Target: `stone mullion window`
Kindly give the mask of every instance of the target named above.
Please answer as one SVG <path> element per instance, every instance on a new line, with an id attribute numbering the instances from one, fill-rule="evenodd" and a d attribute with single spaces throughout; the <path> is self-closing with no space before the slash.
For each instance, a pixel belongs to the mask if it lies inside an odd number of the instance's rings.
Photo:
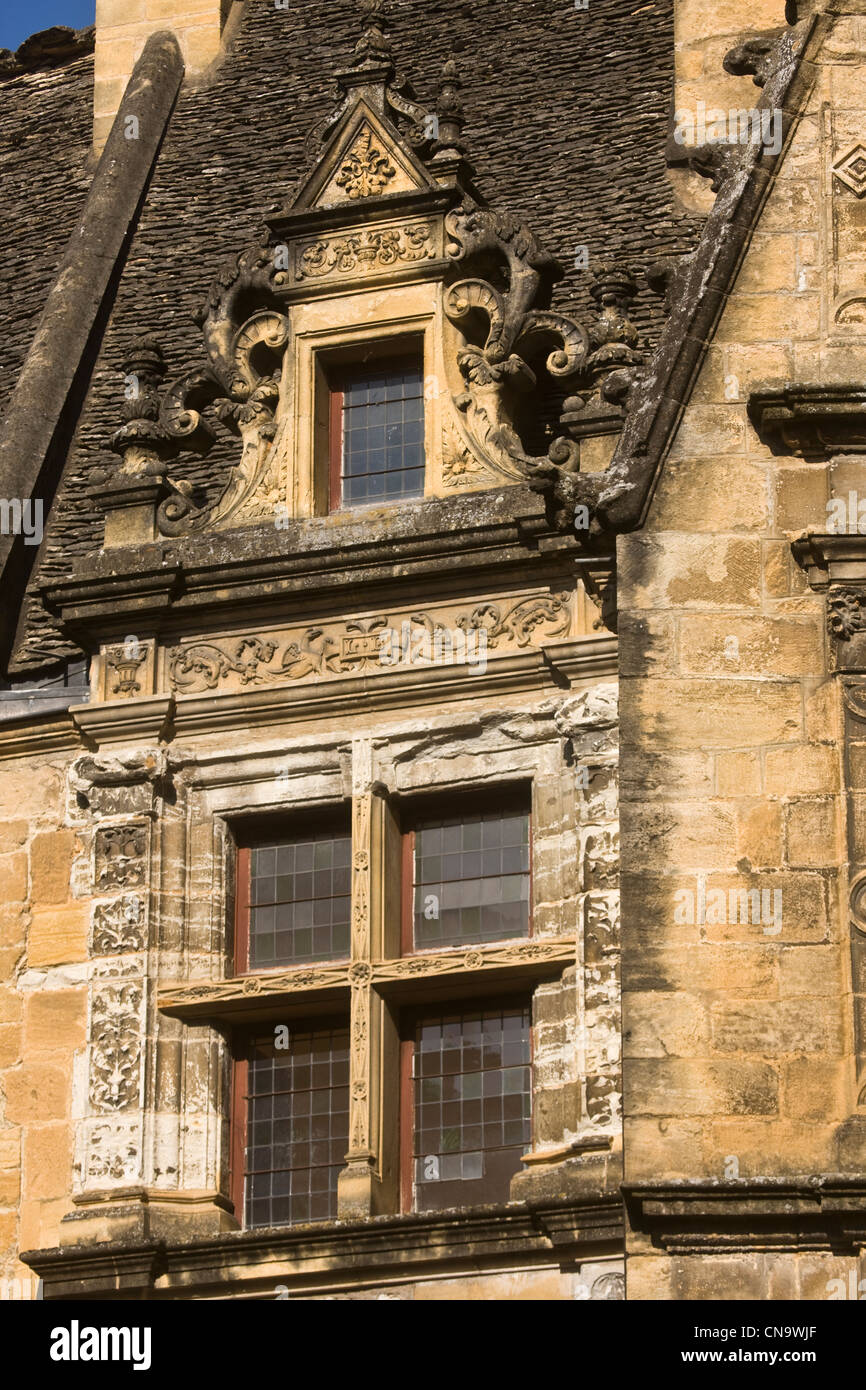
<path id="1" fill-rule="evenodd" d="M 350 958 L 293 965 L 277 971 L 241 969 L 217 949 L 225 934 L 211 919 L 211 971 L 201 955 L 193 978 L 162 988 L 159 1008 L 184 1022 L 187 1052 L 204 1024 L 218 1047 L 222 1020 L 227 1034 L 280 1018 L 309 1029 L 318 1017 L 342 1020 L 349 1031 L 349 1140 L 337 1183 L 337 1216 L 341 1221 L 399 1212 L 407 1199 L 400 1189 L 401 1056 L 411 1015 L 484 1010 L 510 999 L 532 1009 L 532 1132 L 524 1171 L 514 1177 L 511 1197 L 531 1197 L 539 1179 L 585 1144 L 610 1147 L 610 1102 L 605 1092 L 598 1114 L 592 1114 L 589 1040 L 607 1045 L 608 1016 L 616 1006 L 613 945 L 600 936 L 601 961 L 583 946 L 587 925 L 600 934 L 600 912 L 614 908 L 615 784 L 608 775 L 612 748 L 592 708 L 584 715 L 582 700 L 567 724 L 572 746 L 562 744 L 562 730 L 517 749 L 508 735 L 491 734 L 488 748 L 477 752 L 458 736 L 442 758 L 401 757 L 399 736 L 380 746 L 366 736 L 332 748 L 328 770 L 310 774 L 305 756 L 285 774 L 275 760 L 276 787 L 251 766 L 254 779 L 202 788 L 190 824 L 236 828 L 266 816 L 270 825 L 287 808 L 309 807 L 317 816 L 350 800 L 351 849 Z M 473 817 L 485 799 L 496 810 L 519 785 L 531 792 L 532 934 L 496 941 L 475 938 L 462 946 L 416 950 L 402 939 L 406 836 L 420 816 Z M 230 913 L 232 850 L 228 850 L 225 885 L 217 862 L 197 882 L 210 882 L 217 913 Z M 217 1058 L 209 1070 L 208 1090 L 229 1114 Z M 187 853 L 221 861 L 219 834 L 208 851 L 193 846 L 194 830 Z M 220 1144 L 225 1168 L 228 1142 Z"/>

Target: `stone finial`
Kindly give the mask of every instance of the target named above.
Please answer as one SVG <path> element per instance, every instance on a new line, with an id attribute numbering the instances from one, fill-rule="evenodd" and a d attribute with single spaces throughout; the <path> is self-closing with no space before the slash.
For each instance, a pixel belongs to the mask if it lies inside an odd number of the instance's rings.
<path id="1" fill-rule="evenodd" d="M 112 437 L 111 448 L 123 456 L 122 472 L 130 473 L 156 473 L 162 471 L 162 461 L 166 455 L 170 437 L 159 421 L 160 409 L 159 387 L 166 373 L 166 364 L 160 345 L 152 338 L 140 338 L 133 343 L 120 363 L 124 376 L 124 402 L 120 412 L 125 422 Z"/>
<path id="2" fill-rule="evenodd" d="M 637 294 L 638 286 L 630 271 L 607 264 L 600 264 L 594 274 L 590 292 L 599 310 L 599 317 L 589 331 L 591 345 L 597 353 L 612 344 L 623 344 L 631 348 L 637 346 L 638 336 L 637 331 L 627 317 L 629 308 Z"/>
<path id="3" fill-rule="evenodd" d="M 467 149 L 461 137 L 466 121 L 460 93 L 463 85 L 460 79 L 456 63 L 452 58 L 445 63 L 439 78 L 439 93 L 435 111 L 438 123 L 438 134 L 435 148 L 437 158 L 461 158 Z"/>
<path id="4" fill-rule="evenodd" d="M 361 6 L 364 17 L 362 34 L 355 46 L 352 68 L 367 68 L 393 64 L 393 53 L 388 35 L 389 22 L 385 13 L 385 0 L 361 0 Z"/>
<path id="5" fill-rule="evenodd" d="M 585 375 L 589 390 L 565 400 L 562 422 L 572 437 L 615 432 L 622 428 L 627 394 L 636 370 L 645 359 L 638 347 L 638 332 L 627 315 L 638 290 L 637 280 L 630 270 L 603 262 L 595 270 L 589 292 L 598 307 L 598 316 L 588 329 L 590 351 L 586 361 Z"/>

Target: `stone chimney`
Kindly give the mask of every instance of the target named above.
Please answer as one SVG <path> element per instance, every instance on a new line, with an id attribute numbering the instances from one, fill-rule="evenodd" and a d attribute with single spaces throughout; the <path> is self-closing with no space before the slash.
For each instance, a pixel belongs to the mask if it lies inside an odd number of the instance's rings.
<path id="1" fill-rule="evenodd" d="M 200 76 L 220 54 L 226 22 L 236 0 L 96 0 L 95 84 L 94 103 L 94 147 L 97 154 L 101 152 L 118 110 L 129 78 L 148 38 L 157 31 L 169 30 L 176 36 L 184 60 L 186 80 Z"/>

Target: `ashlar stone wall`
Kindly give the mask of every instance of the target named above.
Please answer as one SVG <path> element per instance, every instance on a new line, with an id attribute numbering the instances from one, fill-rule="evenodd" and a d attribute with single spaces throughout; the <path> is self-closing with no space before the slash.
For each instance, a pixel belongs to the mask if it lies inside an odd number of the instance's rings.
<path id="1" fill-rule="evenodd" d="M 838 173 L 866 120 L 866 20 L 843 15 L 817 58 L 818 76 L 729 297 L 662 473 L 645 528 L 619 540 L 622 760 L 625 1152 L 627 1189 L 670 1186 L 664 1201 L 682 1200 L 680 1235 L 660 1236 L 643 1198 L 635 1197 L 627 1279 L 630 1298 L 826 1298 L 829 1280 L 857 1269 L 857 1253 L 832 1254 L 819 1236 L 816 1250 L 799 1254 L 795 1227 L 819 1202 L 790 1205 L 787 1235 L 762 1242 L 770 1191 L 789 1180 L 801 1186 L 862 1174 L 866 1149 L 854 1058 L 842 760 L 842 698 L 832 665 L 823 603 L 792 559 L 791 540 L 806 528 L 827 530 L 827 499 L 866 482 L 859 458 L 802 457 L 762 442 L 747 413 L 750 395 L 789 383 L 830 384 L 862 380 L 866 369 L 866 320 L 861 312 L 866 202 Z M 731 1199 L 707 1218 L 704 1243 L 695 1236 L 697 1207 L 714 1184 Z M 744 922 L 739 905 L 743 891 L 757 894 Z M 734 1210 L 746 1187 L 756 1206 Z"/>

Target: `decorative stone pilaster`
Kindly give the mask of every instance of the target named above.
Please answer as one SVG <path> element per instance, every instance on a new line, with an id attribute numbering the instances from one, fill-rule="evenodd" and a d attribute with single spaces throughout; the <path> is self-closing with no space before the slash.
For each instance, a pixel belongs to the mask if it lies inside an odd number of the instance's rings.
<path id="1" fill-rule="evenodd" d="M 192 1101 L 197 1085 L 203 1094 L 217 1093 L 208 1076 L 219 1063 L 209 1028 L 182 1029 L 175 1020 L 163 1018 L 154 1007 L 152 986 L 159 977 L 164 948 L 173 946 L 162 923 L 164 898 L 174 901 L 183 896 L 186 885 L 166 882 L 166 847 L 176 820 L 177 769 L 163 749 L 143 749 L 79 758 L 70 775 L 70 793 L 82 835 L 90 837 L 93 906 L 90 945 L 88 1027 L 85 1067 L 74 1088 L 75 1151 L 74 1210 L 64 1221 L 63 1243 L 74 1245 L 112 1239 L 141 1239 L 178 1229 L 215 1232 L 231 1221 L 215 1187 L 217 1137 L 204 1136 L 204 1157 L 199 1131 L 207 1129 Z M 206 1055 L 195 1081 L 196 1047 Z M 167 1135 L 163 1115 L 170 1117 Z"/>
<path id="2" fill-rule="evenodd" d="M 827 624 L 831 647 L 831 668 L 840 676 L 842 712 L 848 860 L 848 909 L 852 978 L 856 1105 L 858 1110 L 843 1130 L 839 1151 L 842 1168 L 849 1158 L 860 1164 L 866 1133 L 866 1035 L 866 535 L 848 532 L 837 534 L 805 534 L 792 544 L 794 557 L 806 573 L 813 589 L 827 594 Z M 814 442 L 814 430 L 807 439 Z"/>

